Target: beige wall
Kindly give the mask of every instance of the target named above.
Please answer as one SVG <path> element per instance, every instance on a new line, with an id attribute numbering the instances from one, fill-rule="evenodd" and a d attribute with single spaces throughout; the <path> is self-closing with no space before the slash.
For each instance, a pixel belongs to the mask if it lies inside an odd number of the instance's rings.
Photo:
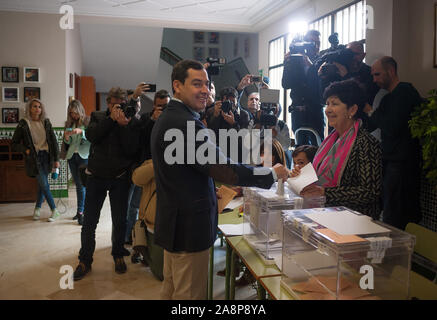
<path id="1" fill-rule="evenodd" d="M 37 14 L 21 13 L 0 11 L 0 37 L 2 41 L 0 48 L 0 66 L 15 66 L 20 68 L 20 82 L 11 86 L 19 86 L 19 103 L 9 103 L 1 102 L 1 107 L 21 107 L 20 116 L 22 116 L 24 110 L 23 93 L 23 87 L 28 86 L 41 87 L 41 97 L 46 106 L 48 115 L 54 126 L 62 126 L 66 116 L 66 103 L 67 99 L 66 84 L 66 48 L 65 31 L 60 29 L 59 24 L 60 15 L 46 14 Z M 41 82 L 37 84 L 23 83 L 23 67 L 36 67 L 40 68 L 40 76 Z M 2 87 L 10 85 L 11 84 L 1 83 Z M 0 124 L 2 126 L 16 126 L 14 125 L 8 125 Z"/>
<path id="2" fill-rule="evenodd" d="M 408 75 L 405 80 L 412 82 L 423 96 L 427 96 L 428 91 L 437 88 L 437 68 L 433 68 L 434 62 L 434 40 L 435 35 L 434 14 L 434 5 L 437 1 L 433 0 L 422 0 L 418 1 L 409 1 L 410 26 L 408 36 L 403 38 L 409 49 L 409 62 Z"/>

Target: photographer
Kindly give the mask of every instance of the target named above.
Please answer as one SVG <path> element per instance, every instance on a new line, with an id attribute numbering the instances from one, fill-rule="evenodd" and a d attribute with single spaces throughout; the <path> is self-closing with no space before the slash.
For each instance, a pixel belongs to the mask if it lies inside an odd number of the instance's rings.
<path id="1" fill-rule="evenodd" d="M 111 215 L 113 224 L 112 253 L 115 264 L 115 272 L 120 273 L 125 273 L 127 269 L 123 257 L 127 251 L 123 246 L 125 238 L 126 226 L 126 218 L 129 188 L 131 184 L 131 171 L 138 155 L 139 145 L 139 134 L 136 116 L 137 104 L 135 100 L 126 103 L 127 95 L 125 90 L 117 87 L 110 90 L 107 99 L 108 111 L 97 111 L 92 113 L 90 123 L 85 136 L 91 143 L 87 172 L 89 175 L 86 183 L 87 187 L 85 202 L 85 212 L 81 236 L 81 248 L 79 254 L 79 264 L 74 273 L 74 281 L 82 279 L 91 269 L 95 247 L 95 233 L 100 216 L 100 212 L 108 192 L 111 204 Z"/>
<path id="2" fill-rule="evenodd" d="M 284 151 L 288 150 L 291 144 L 290 130 L 287 125 L 283 120 L 279 119 L 282 109 L 279 104 L 266 104 L 261 101 L 261 107 L 255 112 L 254 117 L 255 129 L 261 129 L 261 139 L 265 138 L 264 137 L 264 129 L 272 129 L 273 138 L 279 141 Z M 252 95 L 248 96 L 251 97 Z"/>
<path id="3" fill-rule="evenodd" d="M 304 38 L 304 42 L 300 42 L 299 39 L 295 39 L 290 46 L 290 51 L 285 55 L 284 62 L 284 70 L 282 80 L 282 85 L 284 89 L 290 89 L 290 96 L 292 103 L 289 109 L 292 115 L 292 129 L 295 133 L 300 127 L 308 127 L 314 129 L 323 141 L 324 135 L 324 121 L 323 106 L 321 96 L 320 80 L 317 74 L 317 70 L 314 63 L 317 60 L 320 47 L 320 33 L 315 30 L 310 30 Z M 297 138 L 298 145 L 317 145 L 317 139 L 310 131 L 302 131 Z"/>

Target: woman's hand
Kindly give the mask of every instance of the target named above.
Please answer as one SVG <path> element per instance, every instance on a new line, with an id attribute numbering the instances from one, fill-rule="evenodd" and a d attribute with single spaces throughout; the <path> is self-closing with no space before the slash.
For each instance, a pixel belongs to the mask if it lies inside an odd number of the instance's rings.
<path id="1" fill-rule="evenodd" d="M 325 194 L 325 188 L 317 185 L 315 184 L 313 184 L 306 187 L 301 191 L 300 195 L 305 198 L 312 197 L 324 196 Z"/>
<path id="2" fill-rule="evenodd" d="M 293 178 L 297 177 L 301 174 L 301 170 L 300 166 L 295 166 L 292 170 L 290 174 L 290 177 Z"/>
<path id="3" fill-rule="evenodd" d="M 81 135 L 83 131 L 81 131 L 83 130 L 79 128 L 75 128 L 72 132 L 72 134 L 77 134 Z"/>

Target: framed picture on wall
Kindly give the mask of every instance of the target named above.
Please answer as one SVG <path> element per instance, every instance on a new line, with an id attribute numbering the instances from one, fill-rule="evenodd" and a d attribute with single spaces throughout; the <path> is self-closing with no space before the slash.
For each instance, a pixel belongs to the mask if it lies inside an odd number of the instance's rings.
<path id="1" fill-rule="evenodd" d="M 13 123 L 18 123 L 19 121 L 19 108 L 2 108 L 2 123 L 6 124 Z"/>
<path id="2" fill-rule="evenodd" d="M 40 82 L 40 69 L 38 68 L 28 67 L 24 67 L 24 82 Z"/>
<path id="3" fill-rule="evenodd" d="M 38 87 L 24 87 L 24 102 L 27 102 L 32 99 L 41 99 L 40 92 L 40 88 Z"/>
<path id="4" fill-rule="evenodd" d="M 205 33 L 203 32 L 199 32 L 195 31 L 194 33 L 193 31 L 194 37 L 194 43 L 204 43 L 205 41 Z"/>
<path id="5" fill-rule="evenodd" d="M 215 58 L 219 58 L 219 48 L 208 48 L 208 57 Z"/>
<path id="6" fill-rule="evenodd" d="M 194 60 L 199 61 L 204 61 L 205 57 L 205 48 L 203 47 L 194 47 L 193 50 L 193 56 Z"/>
<path id="7" fill-rule="evenodd" d="M 17 87 L 3 87 L 2 90 L 2 96 L 3 102 L 19 102 L 19 88 Z"/>
<path id="8" fill-rule="evenodd" d="M 209 35 L 209 43 L 212 44 L 219 44 L 219 33 L 217 32 L 210 32 Z"/>
<path id="9" fill-rule="evenodd" d="M 435 6 L 434 11 L 434 68 L 437 68 L 437 3 L 433 6 Z"/>
<path id="10" fill-rule="evenodd" d="M 13 82 L 18 83 L 19 81 L 19 68 L 17 67 L 2 67 L 2 82 Z"/>

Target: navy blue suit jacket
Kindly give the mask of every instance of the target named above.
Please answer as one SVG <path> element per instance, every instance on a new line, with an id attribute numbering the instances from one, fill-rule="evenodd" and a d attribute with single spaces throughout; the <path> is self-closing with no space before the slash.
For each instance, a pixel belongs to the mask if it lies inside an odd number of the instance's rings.
<path id="1" fill-rule="evenodd" d="M 205 250 L 211 247 L 216 239 L 218 216 L 217 202 L 213 178 L 218 181 L 234 185 L 245 186 L 255 186 L 266 189 L 270 188 L 274 182 L 273 176 L 270 170 L 266 175 L 253 175 L 254 168 L 244 165 L 235 163 L 219 164 L 209 164 L 201 165 L 196 160 L 194 164 L 187 164 L 186 146 L 187 138 L 187 122 L 194 122 L 196 133 L 200 130 L 205 128 L 202 122 L 198 120 L 190 109 L 185 105 L 172 99 L 168 106 L 163 112 L 154 125 L 151 138 L 151 148 L 157 191 L 157 208 L 155 224 L 155 243 L 170 252 L 197 252 Z M 165 150 L 174 141 L 164 141 L 164 135 L 170 129 L 178 129 L 184 134 L 184 164 L 168 164 L 164 159 Z M 196 150 L 204 142 L 197 142 L 195 146 Z M 215 150 L 219 155 L 220 151 L 217 146 Z"/>

